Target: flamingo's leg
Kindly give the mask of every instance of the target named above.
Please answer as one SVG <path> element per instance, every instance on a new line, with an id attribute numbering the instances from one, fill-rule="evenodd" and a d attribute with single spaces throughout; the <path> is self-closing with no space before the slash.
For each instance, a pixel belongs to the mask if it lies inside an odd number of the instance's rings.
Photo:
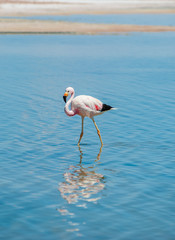
<path id="1" fill-rule="evenodd" d="M 80 136 L 78 143 L 79 146 L 81 140 L 83 136 L 83 127 L 84 121 L 84 117 L 82 117 L 82 128 Z"/>
<path id="2" fill-rule="evenodd" d="M 92 120 L 96 128 L 98 136 L 99 136 L 101 142 L 101 146 L 103 146 L 102 137 L 101 139 L 100 130 L 98 128 L 97 123 L 96 125 L 95 121 L 93 117 Z"/>

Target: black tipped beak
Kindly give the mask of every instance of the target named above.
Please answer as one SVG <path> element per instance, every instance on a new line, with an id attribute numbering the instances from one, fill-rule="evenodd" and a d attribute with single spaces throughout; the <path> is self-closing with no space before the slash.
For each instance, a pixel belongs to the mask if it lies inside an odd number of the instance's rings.
<path id="1" fill-rule="evenodd" d="M 66 104 L 66 102 L 67 96 L 63 96 L 63 99 Z"/>

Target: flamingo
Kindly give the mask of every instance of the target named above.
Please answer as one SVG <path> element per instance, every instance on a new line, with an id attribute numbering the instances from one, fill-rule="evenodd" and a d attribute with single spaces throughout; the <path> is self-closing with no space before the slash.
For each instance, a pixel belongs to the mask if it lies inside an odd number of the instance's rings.
<path id="1" fill-rule="evenodd" d="M 87 117 L 91 118 L 96 128 L 101 144 L 102 147 L 103 145 L 103 144 L 100 132 L 96 123 L 94 119 L 94 115 L 95 116 L 102 114 L 107 111 L 113 109 L 111 106 L 104 104 L 99 100 L 91 96 L 83 95 L 78 96 L 74 98 L 75 92 L 73 88 L 71 87 L 67 87 L 69 88 L 66 88 L 63 98 L 66 104 L 65 105 L 64 110 L 67 115 L 71 117 L 77 114 L 81 116 L 82 120 L 82 127 L 80 137 L 78 143 L 79 146 L 83 136 L 83 132 L 84 118 Z M 68 96 L 71 96 L 67 103 L 66 102 Z M 71 110 L 69 110 L 69 106 L 71 103 Z"/>

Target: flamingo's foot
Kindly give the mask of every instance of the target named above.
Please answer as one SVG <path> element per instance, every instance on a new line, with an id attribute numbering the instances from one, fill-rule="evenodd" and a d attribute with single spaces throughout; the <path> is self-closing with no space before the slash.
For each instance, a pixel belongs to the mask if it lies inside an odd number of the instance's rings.
<path id="1" fill-rule="evenodd" d="M 82 138 L 83 136 L 83 132 L 81 132 L 79 140 L 77 145 L 79 146 Z"/>
<path id="2" fill-rule="evenodd" d="M 100 130 L 98 128 L 97 133 L 100 139 L 101 144 L 101 148 L 103 145 L 102 138 L 101 137 Z"/>

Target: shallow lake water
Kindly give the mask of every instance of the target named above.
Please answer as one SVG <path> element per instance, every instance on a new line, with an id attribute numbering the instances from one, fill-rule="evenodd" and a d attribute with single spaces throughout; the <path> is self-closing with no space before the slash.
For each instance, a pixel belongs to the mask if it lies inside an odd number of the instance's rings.
<path id="1" fill-rule="evenodd" d="M 147 25 L 151 25 L 174 26 L 175 24 L 175 14 L 115 14 L 89 15 L 84 15 L 78 14 L 80 15 L 71 15 L 63 16 L 59 15 L 43 16 L 37 16 L 19 17 L 14 17 L 16 18 L 21 18 L 37 20 L 43 20 L 62 21 L 78 22 L 89 23 L 95 23 L 116 24 L 126 24 Z"/>
<path id="2" fill-rule="evenodd" d="M 138 34 L 106 36 L 30 35 L 0 35 L 0 81 L 1 85 L 0 106 L 0 152 L 0 184 L 1 188 L 0 203 L 0 238 L 17 240 L 21 239 L 46 239 L 50 240 L 61 239 L 71 240 L 76 239 L 127 239 L 175 239 L 175 201 L 175 90 L 175 33 L 160 33 Z M 104 114 L 95 118 L 103 139 L 104 146 L 100 149 L 100 142 L 94 126 L 90 119 L 85 119 L 85 131 L 80 149 L 77 145 L 81 126 L 81 120 L 79 116 L 67 117 L 64 112 L 63 94 L 67 86 L 73 86 L 77 95 L 82 94 L 91 95 L 119 109 Z"/>

